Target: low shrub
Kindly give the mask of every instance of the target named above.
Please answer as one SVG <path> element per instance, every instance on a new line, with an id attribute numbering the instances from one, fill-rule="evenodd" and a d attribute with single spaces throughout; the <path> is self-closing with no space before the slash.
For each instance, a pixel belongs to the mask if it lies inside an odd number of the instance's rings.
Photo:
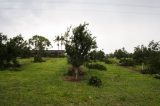
<path id="1" fill-rule="evenodd" d="M 102 82 L 101 79 L 96 76 L 91 76 L 90 80 L 89 78 L 89 83 L 88 84 L 92 86 L 98 87 L 102 86 Z"/>
<path id="2" fill-rule="evenodd" d="M 43 57 L 38 56 L 34 56 L 34 62 L 46 62 L 41 58 Z"/>
<path id="3" fill-rule="evenodd" d="M 142 75 L 143 74 L 151 74 L 149 69 L 147 68 L 143 70 L 141 70 Z"/>
<path id="4" fill-rule="evenodd" d="M 92 69 L 96 69 L 102 71 L 103 70 L 107 70 L 107 69 L 104 65 L 96 63 L 87 63 L 86 66 L 87 68 Z"/>
<path id="5" fill-rule="evenodd" d="M 66 74 L 66 75 L 71 76 L 73 76 L 75 74 L 72 69 L 69 69 Z"/>
<path id="6" fill-rule="evenodd" d="M 158 73 L 159 75 L 159 71 L 155 69 L 149 67 L 143 70 L 141 70 L 141 73 L 144 74 L 157 74 Z"/>
<path id="7" fill-rule="evenodd" d="M 160 79 L 160 74 L 155 74 L 154 78 L 159 79 Z"/>
<path id="8" fill-rule="evenodd" d="M 131 58 L 121 58 L 119 62 L 120 65 L 123 66 L 134 66 L 135 65 L 133 59 Z"/>
<path id="9" fill-rule="evenodd" d="M 112 64 L 112 61 L 107 58 L 103 60 L 105 61 L 104 62 L 107 64 Z"/>

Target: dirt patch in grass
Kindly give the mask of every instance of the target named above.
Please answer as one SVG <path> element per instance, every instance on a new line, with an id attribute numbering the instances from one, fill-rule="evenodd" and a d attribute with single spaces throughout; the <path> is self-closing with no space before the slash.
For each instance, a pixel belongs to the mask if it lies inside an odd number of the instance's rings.
<path id="1" fill-rule="evenodd" d="M 65 76 L 64 79 L 66 81 L 77 82 L 82 80 L 83 78 L 83 76 L 78 76 L 77 80 L 75 76 Z"/>

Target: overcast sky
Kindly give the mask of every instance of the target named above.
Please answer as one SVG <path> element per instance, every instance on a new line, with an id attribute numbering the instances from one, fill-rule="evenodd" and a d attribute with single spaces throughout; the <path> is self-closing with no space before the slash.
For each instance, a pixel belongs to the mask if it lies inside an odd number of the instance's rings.
<path id="1" fill-rule="evenodd" d="M 113 52 L 116 48 L 117 49 L 125 47 L 127 51 L 132 52 L 134 47 L 140 44 L 145 44 L 146 46 L 150 40 L 160 41 L 160 0 L 0 0 L 0 32 L 6 34 L 10 37 L 17 35 L 21 33 L 26 40 L 36 34 L 42 35 L 46 37 L 52 42 L 56 35 L 63 34 L 70 25 L 75 26 L 79 25 L 81 23 L 86 22 L 90 24 L 89 28 L 93 35 L 97 37 L 97 42 L 99 49 L 103 49 L 107 53 Z M 53 49 L 57 49 L 56 45 L 53 45 Z"/>

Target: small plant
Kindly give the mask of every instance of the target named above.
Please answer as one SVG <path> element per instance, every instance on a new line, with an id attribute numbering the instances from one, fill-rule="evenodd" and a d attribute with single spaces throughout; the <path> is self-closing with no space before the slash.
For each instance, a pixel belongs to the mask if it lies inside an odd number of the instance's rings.
<path id="1" fill-rule="evenodd" d="M 103 70 L 107 70 L 107 69 L 104 65 L 96 63 L 87 63 L 86 66 L 87 68 L 92 69 L 96 69 L 102 71 Z"/>
<path id="2" fill-rule="evenodd" d="M 96 76 L 92 76 L 89 80 L 89 83 L 88 84 L 92 86 L 99 87 L 103 84 L 102 83 L 101 79 Z"/>

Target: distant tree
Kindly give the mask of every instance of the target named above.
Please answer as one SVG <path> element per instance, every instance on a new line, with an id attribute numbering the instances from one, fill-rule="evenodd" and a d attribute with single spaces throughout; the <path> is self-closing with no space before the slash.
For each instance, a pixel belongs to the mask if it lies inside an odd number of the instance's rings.
<path id="1" fill-rule="evenodd" d="M 127 57 L 129 58 L 133 58 L 133 53 L 128 53 Z"/>
<path id="2" fill-rule="evenodd" d="M 18 35 L 12 38 L 8 39 L 7 40 L 7 36 L 2 34 L 1 32 L 0 35 L 0 66 L 1 68 L 13 66 L 15 67 L 16 66 L 20 66 L 20 65 L 17 60 L 17 56 L 18 58 L 21 54 L 23 50 L 26 46 L 25 42 L 27 42 L 23 39 L 22 35 Z"/>
<path id="3" fill-rule="evenodd" d="M 20 57 L 25 58 L 32 56 L 31 55 L 31 49 L 30 51 L 31 48 L 29 44 L 29 42 L 25 41 L 24 42 L 22 46 L 23 47 L 20 54 Z"/>
<path id="4" fill-rule="evenodd" d="M 124 49 L 126 48 L 122 48 L 122 49 L 115 50 L 114 55 L 117 59 L 126 58 L 127 58 L 128 54 L 128 52 Z"/>
<path id="5" fill-rule="evenodd" d="M 66 43 L 65 46 L 66 51 L 68 58 L 70 62 L 73 66 L 73 70 L 76 76 L 76 80 L 77 79 L 80 72 L 80 68 L 79 67 L 85 63 L 83 62 L 86 62 L 88 58 L 88 53 L 89 55 L 90 50 L 96 48 L 96 44 L 95 37 L 90 36 L 93 35 L 88 31 L 87 26 L 89 24 L 83 23 L 85 24 L 81 24 L 77 27 L 75 27 L 72 31 L 72 35 L 69 34 L 70 31 L 67 31 L 67 33 L 65 33 L 69 38 Z"/>
<path id="6" fill-rule="evenodd" d="M 89 55 L 89 60 L 93 60 L 96 61 L 97 59 L 97 52 L 98 51 L 94 50 L 90 52 Z"/>
<path id="7" fill-rule="evenodd" d="M 105 54 L 103 50 L 99 50 L 101 51 L 97 51 L 97 60 L 104 61 L 105 57 Z"/>
<path id="8" fill-rule="evenodd" d="M 153 74 L 160 73 L 160 42 L 157 42 L 151 41 L 148 46 L 149 47 L 147 47 L 143 45 L 135 47 L 134 53 L 133 54 L 133 58 L 137 64 L 141 64 L 142 66 L 142 71 L 149 74 Z M 144 70 L 144 64 L 146 64 L 148 68 Z"/>
<path id="9" fill-rule="evenodd" d="M 124 66 L 134 66 L 135 64 L 133 58 L 121 58 L 119 61 L 119 65 Z"/>
<path id="10" fill-rule="evenodd" d="M 106 55 L 108 59 L 109 58 L 114 58 L 114 54 L 112 53 L 110 53 Z"/>
<path id="11" fill-rule="evenodd" d="M 30 45 L 34 47 L 34 49 L 33 49 L 35 52 L 34 61 L 37 62 L 42 62 L 43 60 L 42 59 L 42 55 L 41 57 L 43 50 L 44 50 L 51 45 L 50 41 L 46 38 L 42 36 L 36 35 L 34 36 L 30 39 L 29 40 Z"/>
<path id="12" fill-rule="evenodd" d="M 6 53 L 7 57 L 6 55 L 7 59 L 7 64 L 11 63 L 9 62 L 12 61 L 14 66 L 19 66 L 20 65 L 17 60 L 17 57 L 20 56 L 23 50 L 27 45 L 26 46 L 26 41 L 24 40 L 21 34 L 16 36 L 12 38 L 10 38 L 7 42 L 7 55 Z"/>
<path id="13" fill-rule="evenodd" d="M 138 46 L 134 48 L 133 59 L 134 59 L 136 64 L 141 64 L 142 68 L 140 69 L 144 70 L 144 63 L 145 65 L 149 56 L 149 53 L 148 48 L 143 45 L 140 46 Z"/>
<path id="14" fill-rule="evenodd" d="M 105 59 L 105 55 L 104 51 L 101 50 L 99 51 L 94 50 L 89 53 L 90 60 L 92 60 L 97 61 L 95 60 L 103 61 Z"/>

